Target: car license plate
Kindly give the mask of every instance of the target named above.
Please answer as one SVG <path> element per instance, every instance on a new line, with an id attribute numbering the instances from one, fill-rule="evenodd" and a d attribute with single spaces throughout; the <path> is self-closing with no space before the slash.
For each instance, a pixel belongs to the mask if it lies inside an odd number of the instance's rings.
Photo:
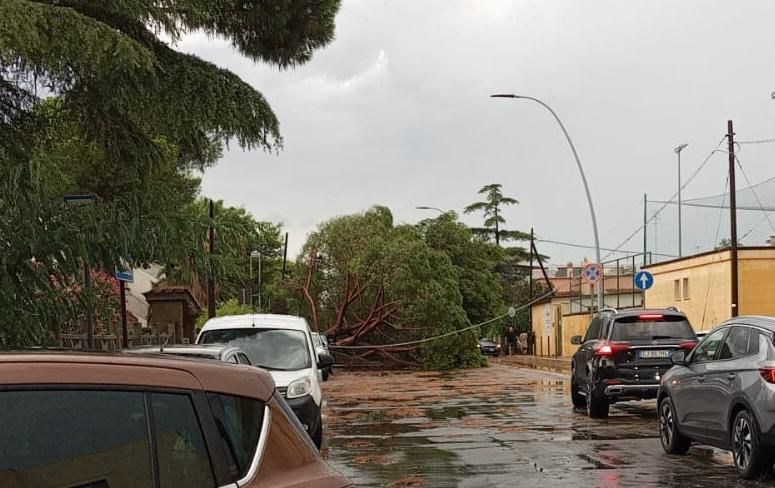
<path id="1" fill-rule="evenodd" d="M 647 349 L 639 351 L 639 357 L 645 359 L 655 359 L 668 358 L 671 350 L 659 349 Z"/>

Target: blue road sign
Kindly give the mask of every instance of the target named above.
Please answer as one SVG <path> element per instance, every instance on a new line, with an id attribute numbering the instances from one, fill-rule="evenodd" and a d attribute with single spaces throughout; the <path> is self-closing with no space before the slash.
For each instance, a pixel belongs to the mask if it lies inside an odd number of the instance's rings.
<path id="1" fill-rule="evenodd" d="M 122 260 L 121 266 L 116 266 L 115 271 L 115 278 L 120 281 L 131 283 L 133 283 L 133 270 L 131 264 L 131 259 L 127 261 Z"/>
<path id="2" fill-rule="evenodd" d="M 640 271 L 635 275 L 634 279 L 634 283 L 637 288 L 642 290 L 646 290 L 652 287 L 654 283 L 654 277 L 650 272 L 646 271 Z"/>

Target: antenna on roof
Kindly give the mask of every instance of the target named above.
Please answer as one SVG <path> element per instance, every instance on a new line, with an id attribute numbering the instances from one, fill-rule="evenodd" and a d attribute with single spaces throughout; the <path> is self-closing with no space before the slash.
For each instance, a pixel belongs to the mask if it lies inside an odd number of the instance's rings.
<path id="1" fill-rule="evenodd" d="M 251 313 L 252 322 L 252 326 L 254 329 L 256 325 L 255 324 L 255 313 L 253 313 L 252 315 Z"/>

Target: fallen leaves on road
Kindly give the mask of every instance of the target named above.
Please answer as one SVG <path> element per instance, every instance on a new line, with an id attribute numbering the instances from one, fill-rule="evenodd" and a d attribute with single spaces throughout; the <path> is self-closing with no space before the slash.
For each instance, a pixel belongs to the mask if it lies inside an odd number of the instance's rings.
<path id="1" fill-rule="evenodd" d="M 425 479 L 419 476 L 413 475 L 401 479 L 395 482 L 390 486 L 393 488 L 418 487 L 425 487 L 426 483 Z"/>
<path id="2" fill-rule="evenodd" d="M 373 464 L 388 465 L 395 464 L 396 460 L 392 457 L 388 455 L 383 454 L 381 455 L 365 455 L 357 456 L 353 458 L 353 462 L 360 464 Z"/>

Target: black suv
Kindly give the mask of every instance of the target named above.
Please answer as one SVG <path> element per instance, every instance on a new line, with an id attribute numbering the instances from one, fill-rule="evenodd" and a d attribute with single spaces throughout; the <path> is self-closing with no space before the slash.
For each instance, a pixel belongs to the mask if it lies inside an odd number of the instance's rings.
<path id="1" fill-rule="evenodd" d="M 577 336 L 572 337 L 572 343 L 581 346 L 572 358 L 571 394 L 574 407 L 586 409 L 591 418 L 607 418 L 610 404 L 619 401 L 656 398 L 661 376 L 672 366 L 669 354 L 680 349 L 691 350 L 696 346 L 697 338 L 685 315 L 674 309 L 617 311 L 613 309 L 605 309 L 593 317 L 584 338 Z"/>

